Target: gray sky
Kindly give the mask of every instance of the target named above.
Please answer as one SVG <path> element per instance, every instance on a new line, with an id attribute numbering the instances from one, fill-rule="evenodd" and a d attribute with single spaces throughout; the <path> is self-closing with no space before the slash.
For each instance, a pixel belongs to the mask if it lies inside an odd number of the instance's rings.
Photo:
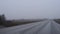
<path id="1" fill-rule="evenodd" d="M 37 18 L 60 18 L 60 0 L 0 0 L 0 14 L 5 14 L 6 18 L 9 19 L 22 19 L 23 18 L 28 19 L 32 18 L 30 19 L 34 18 L 32 19 Z"/>

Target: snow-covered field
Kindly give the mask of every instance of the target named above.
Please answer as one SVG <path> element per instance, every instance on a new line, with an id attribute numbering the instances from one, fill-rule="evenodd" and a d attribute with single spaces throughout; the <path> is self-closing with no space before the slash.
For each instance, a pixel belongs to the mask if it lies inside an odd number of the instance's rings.
<path id="1" fill-rule="evenodd" d="M 5 28 L 0 29 L 0 34 L 60 34 L 60 24 L 58 24 L 52 20 L 45 20 L 45 21 L 33 23 L 23 25 L 11 27 Z"/>

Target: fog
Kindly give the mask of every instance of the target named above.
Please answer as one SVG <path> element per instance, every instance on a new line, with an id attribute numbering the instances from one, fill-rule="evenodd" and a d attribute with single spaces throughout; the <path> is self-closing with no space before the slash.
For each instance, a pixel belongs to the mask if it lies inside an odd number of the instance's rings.
<path id="1" fill-rule="evenodd" d="M 6 19 L 36 19 L 39 18 L 37 19 L 42 18 L 50 18 L 48 19 L 60 18 L 60 0 L 0 0 L 0 14 L 5 14 Z"/>

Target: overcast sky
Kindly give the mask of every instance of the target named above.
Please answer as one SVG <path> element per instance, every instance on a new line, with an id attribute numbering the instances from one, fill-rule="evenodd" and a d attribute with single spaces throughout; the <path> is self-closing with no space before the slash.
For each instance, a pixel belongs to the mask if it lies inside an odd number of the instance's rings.
<path id="1" fill-rule="evenodd" d="M 7 20 L 8 19 L 24 19 L 22 18 L 27 19 L 29 19 L 32 18 L 30 19 L 34 18 L 32 19 L 39 18 L 60 18 L 60 0 L 0 0 L 0 14 L 5 14 Z"/>

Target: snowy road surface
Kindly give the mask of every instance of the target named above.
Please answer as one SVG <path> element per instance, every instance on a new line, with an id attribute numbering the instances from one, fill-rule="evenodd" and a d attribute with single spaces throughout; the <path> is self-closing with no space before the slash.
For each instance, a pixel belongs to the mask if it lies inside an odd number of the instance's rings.
<path id="1" fill-rule="evenodd" d="M 23 25 L 17 26 L 6 28 L 0 29 L 0 34 L 60 34 L 60 24 L 58 24 L 52 20 L 45 20 L 45 21 L 33 23 Z"/>

